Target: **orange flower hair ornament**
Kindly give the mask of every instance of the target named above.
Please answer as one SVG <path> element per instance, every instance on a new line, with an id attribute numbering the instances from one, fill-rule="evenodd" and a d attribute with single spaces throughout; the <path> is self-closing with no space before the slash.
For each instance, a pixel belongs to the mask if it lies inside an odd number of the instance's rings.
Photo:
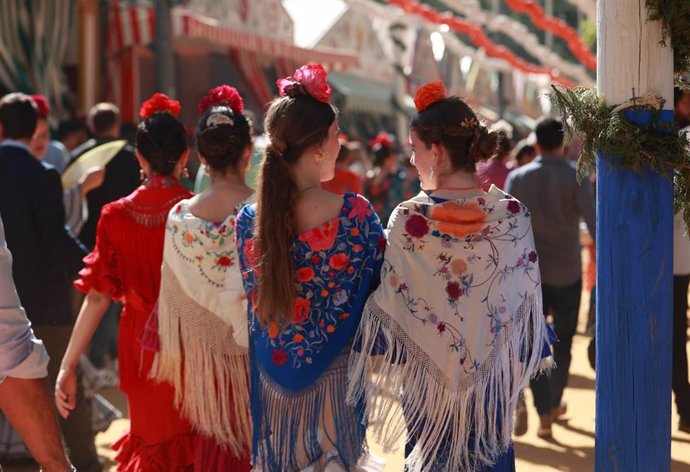
<path id="1" fill-rule="evenodd" d="M 288 96 L 293 97 L 300 95 L 309 95 L 318 100 L 325 103 L 329 102 L 331 92 L 331 88 L 327 81 L 327 73 L 321 64 L 311 64 L 303 66 L 296 70 L 293 76 L 279 79 L 277 82 L 280 97 Z"/>
<path id="2" fill-rule="evenodd" d="M 219 105 L 227 105 L 235 114 L 241 114 L 244 109 L 244 103 L 240 94 L 236 88 L 224 84 L 210 90 L 203 99 L 199 102 L 198 107 L 200 114 L 204 114 L 211 107 Z"/>
<path id="3" fill-rule="evenodd" d="M 425 110 L 434 103 L 447 98 L 445 87 L 441 81 L 435 81 L 426 84 L 417 90 L 414 99 L 415 106 L 418 113 Z"/>
<path id="4" fill-rule="evenodd" d="M 155 93 L 153 96 L 142 104 L 140 109 L 139 114 L 142 119 L 147 119 L 157 113 L 168 113 L 177 118 L 181 108 L 181 105 L 179 101 L 170 99 L 167 95 L 160 93 Z"/>

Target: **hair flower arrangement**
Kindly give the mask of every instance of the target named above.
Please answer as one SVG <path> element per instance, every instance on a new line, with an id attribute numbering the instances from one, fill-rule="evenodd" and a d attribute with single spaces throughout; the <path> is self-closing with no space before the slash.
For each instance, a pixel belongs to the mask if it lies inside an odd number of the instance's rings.
<path id="1" fill-rule="evenodd" d="M 140 109 L 139 114 L 142 119 L 147 119 L 157 113 L 168 113 L 177 118 L 181 108 L 181 105 L 179 101 L 170 99 L 167 95 L 160 93 L 155 93 L 153 96 L 142 104 Z"/>
<path id="2" fill-rule="evenodd" d="M 379 133 L 375 138 L 369 141 L 369 147 L 373 149 L 374 148 L 383 148 L 392 149 L 394 146 L 394 140 L 389 134 L 385 133 Z"/>
<path id="3" fill-rule="evenodd" d="M 241 114 L 244 109 L 244 103 L 242 98 L 236 88 L 224 84 L 210 90 L 203 99 L 199 102 L 198 107 L 200 114 L 204 114 L 211 107 L 219 105 L 227 105 L 234 113 Z"/>
<path id="4" fill-rule="evenodd" d="M 318 100 L 325 103 L 329 103 L 331 92 L 331 88 L 327 81 L 327 73 L 321 64 L 311 64 L 303 66 L 296 70 L 293 76 L 280 79 L 277 82 L 280 97 L 288 96 L 293 97 L 302 94 L 309 95 Z"/>
<path id="5" fill-rule="evenodd" d="M 425 110 L 434 103 L 447 98 L 445 87 L 441 81 L 435 81 L 427 84 L 418 89 L 414 97 L 414 101 L 417 112 L 421 112 Z"/>
<path id="6" fill-rule="evenodd" d="M 49 103 L 45 95 L 35 94 L 30 96 L 36 105 L 38 113 L 38 117 L 44 119 L 48 117 L 50 109 Z"/>

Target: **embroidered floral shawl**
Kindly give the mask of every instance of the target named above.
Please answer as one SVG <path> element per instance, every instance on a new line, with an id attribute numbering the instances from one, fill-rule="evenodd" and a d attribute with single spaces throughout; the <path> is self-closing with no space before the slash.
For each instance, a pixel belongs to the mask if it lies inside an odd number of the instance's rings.
<path id="1" fill-rule="evenodd" d="M 389 223 L 387 248 L 379 287 L 368 300 L 356 339 L 362 350 L 351 357 L 349 397 L 353 402 L 367 396 L 369 418 L 384 444 L 390 447 L 407 429 L 414 432 L 418 442 L 405 461 L 410 470 L 473 471 L 492 464 L 510 445 L 514 411 L 519 392 L 541 366 L 547 331 L 541 308 L 540 278 L 529 213 L 521 203 L 494 187 L 488 192 L 470 191 L 464 199 L 440 201 L 422 193 L 397 207 Z M 378 375 L 370 376 L 370 355 L 381 354 L 381 346 L 386 346 L 383 362 L 377 363 Z M 391 408 L 400 400 L 405 415 L 391 415 Z M 449 441 L 450 445 L 441 458 L 439 446 Z"/>
<path id="2" fill-rule="evenodd" d="M 250 338 L 251 405 L 254 428 L 253 457 L 258 470 L 274 472 L 288 472 L 300 470 L 333 450 L 347 471 L 355 465 L 365 450 L 365 424 L 362 405 L 346 405 L 347 373 L 347 357 L 366 299 L 378 282 L 385 241 L 379 220 L 368 201 L 359 195 L 346 193 L 339 216 L 296 237 L 292 246 L 297 296 L 290 324 L 281 333 L 276 325 L 262 326 L 254 313 L 253 302 L 259 289 L 254 274 L 254 205 L 246 207 L 237 219 L 237 240 L 244 285 L 249 302 Z"/>
<path id="3" fill-rule="evenodd" d="M 158 379 L 170 382 L 175 388 L 177 406 L 199 431 L 216 439 L 219 443 L 228 447 L 238 457 L 246 457 L 250 447 L 251 425 L 249 410 L 248 357 L 246 346 L 247 328 L 246 308 L 235 244 L 235 218 L 243 203 L 222 222 L 213 223 L 197 218 L 188 209 L 188 199 L 177 204 L 169 213 L 166 227 L 158 317 L 159 349 L 156 360 L 156 375 Z"/>

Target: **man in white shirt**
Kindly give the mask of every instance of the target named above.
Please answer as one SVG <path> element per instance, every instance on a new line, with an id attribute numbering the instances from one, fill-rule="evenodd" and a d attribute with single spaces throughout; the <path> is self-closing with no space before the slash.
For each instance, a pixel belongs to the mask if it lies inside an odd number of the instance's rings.
<path id="1" fill-rule="evenodd" d="M 43 343 L 34 336 L 30 323 L 20 303 L 12 278 L 12 257 L 5 242 L 4 230 L 0 218 L 0 409 L 23 439 L 34 458 L 45 472 L 63 472 L 72 470 L 64 452 L 51 397 L 46 379 L 48 373 L 47 368 L 49 358 Z"/>

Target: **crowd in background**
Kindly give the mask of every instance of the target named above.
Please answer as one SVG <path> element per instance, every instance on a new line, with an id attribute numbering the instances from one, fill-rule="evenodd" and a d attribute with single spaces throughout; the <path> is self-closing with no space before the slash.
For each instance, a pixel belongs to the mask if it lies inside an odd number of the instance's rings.
<path id="1" fill-rule="evenodd" d="M 50 109 L 44 96 L 32 96 L 37 119 L 17 115 L 13 105 L 27 99 L 15 95 L 4 98 L 0 109 L 5 155 L 13 145 L 31 154 L 36 164 L 0 155 L 0 207 L 8 243 L 15 258 L 15 284 L 37 336 L 43 340 L 51 357 L 46 373 L 54 386 L 77 312 L 84 297 L 71 288 L 86 255 L 95 249 L 102 207 L 135 192 L 143 182 L 142 159 L 134 152 L 133 124 L 121 123 L 117 106 L 105 102 L 92 107 L 86 119 L 65 121 L 51 131 Z M 574 165 L 564 147 L 562 125 L 555 119 L 540 120 L 540 128 L 526 135 L 502 120 L 490 127 L 498 136 L 496 151 L 491 158 L 477 166 L 477 181 L 486 193 L 494 186 L 517 198 L 530 210 L 543 284 L 543 305 L 559 340 L 553 349 L 557 368 L 551 376 L 542 375 L 531 381 L 539 423 L 538 436 L 550 439 L 554 422 L 568 410 L 562 394 L 567 386 L 572 340 L 576 330 L 583 282 L 593 301 L 587 328 L 593 334 L 594 319 L 595 229 L 594 207 L 595 175 L 581 185 L 576 182 Z M 411 161 L 412 149 L 408 137 L 397 137 L 383 131 L 366 143 L 340 135 L 334 178 L 323 184 L 323 188 L 337 194 L 363 194 L 369 201 L 385 227 L 399 203 L 410 200 L 425 189 L 417 168 Z M 85 375 L 92 391 L 86 399 L 81 392 L 68 419 L 61 419 L 61 430 L 73 464 L 81 471 L 89 472 L 103 469 L 92 442 L 96 431 L 104 429 L 118 413 L 95 394 L 100 387 L 117 385 L 122 366 L 118 364 L 118 328 L 123 304 L 103 300 L 102 320 L 91 339 L 87 357 L 75 371 L 80 380 Z M 690 432 L 689 389 L 685 341 L 680 334 L 687 325 L 687 296 L 690 268 L 683 258 L 690 260 L 682 224 L 676 219 L 676 262 L 674 279 L 674 390 L 683 432 Z M 72 186 L 63 188 L 59 178 L 91 150 L 122 137 L 130 141 L 103 167 L 86 168 Z M 202 163 L 193 145 L 188 159 L 178 180 L 187 190 L 179 189 L 179 199 L 207 190 L 211 184 L 212 165 Z M 247 171 L 241 175 L 250 189 L 255 187 L 269 137 L 254 136 Z M 18 453 L 23 448 L 6 423 L 0 423 L 0 455 Z M 676 115 L 680 128 L 690 124 L 689 94 L 676 94 Z M 39 231 L 20 214 L 29 201 L 41 205 Z M 527 417 L 524 402 L 518 404 L 516 434 L 525 434 Z M 26 147 L 15 137 L 27 135 L 22 123 L 32 130 Z M 589 252 L 588 266 L 582 269 L 580 259 L 583 246 Z M 59 266 L 44 268 L 44 260 L 59 260 Z M 82 271 L 80 281 L 88 286 L 88 279 Z M 25 209 L 26 215 L 35 213 L 35 209 Z M 47 247 L 45 254 L 34 248 Z M 194 137 L 187 135 L 187 147 Z"/>

